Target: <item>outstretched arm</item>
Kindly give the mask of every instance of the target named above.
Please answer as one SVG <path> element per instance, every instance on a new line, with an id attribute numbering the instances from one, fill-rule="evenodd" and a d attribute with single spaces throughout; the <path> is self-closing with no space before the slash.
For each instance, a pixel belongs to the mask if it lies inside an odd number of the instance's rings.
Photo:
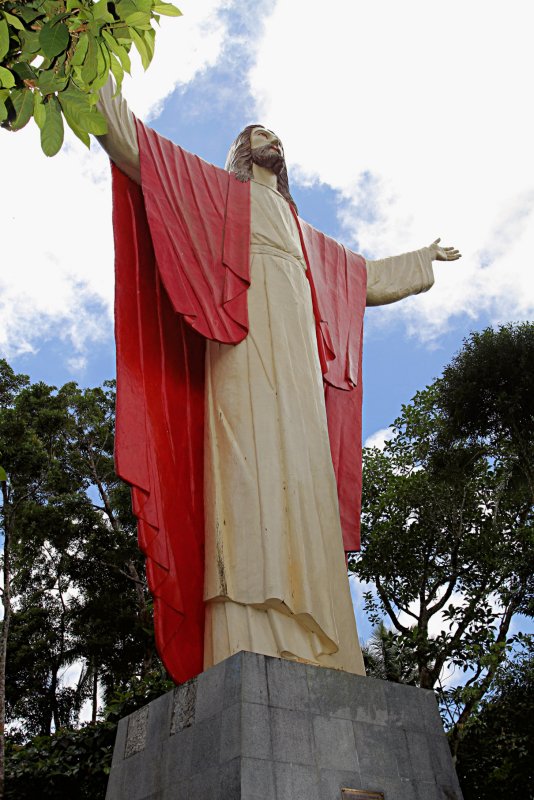
<path id="1" fill-rule="evenodd" d="M 108 134 L 96 137 L 101 145 L 116 165 L 129 177 L 137 183 L 141 184 L 141 177 L 139 159 L 139 151 L 135 121 L 134 117 L 122 95 L 113 96 L 116 88 L 111 77 L 101 90 L 98 105 L 98 109 L 106 118 L 108 125 Z"/>
<path id="2" fill-rule="evenodd" d="M 367 260 L 367 291 L 366 306 L 372 306 L 389 304 L 409 296 L 423 292 L 428 291 L 434 283 L 434 276 L 432 264 L 433 260 L 450 261 L 456 260 L 461 257 L 457 249 L 450 247 L 441 247 L 439 238 L 429 246 L 419 250 L 396 256 L 378 260 Z"/>

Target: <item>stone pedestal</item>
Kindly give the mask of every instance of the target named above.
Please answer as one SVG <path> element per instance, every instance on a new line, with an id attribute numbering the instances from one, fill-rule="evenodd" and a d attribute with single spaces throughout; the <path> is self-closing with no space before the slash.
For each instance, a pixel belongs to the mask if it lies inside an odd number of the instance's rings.
<path id="1" fill-rule="evenodd" d="M 118 730 L 106 800 L 333 800 L 374 798 L 388 800 L 462 800 L 433 692 L 298 663 L 242 652 L 233 656 L 121 721 Z"/>

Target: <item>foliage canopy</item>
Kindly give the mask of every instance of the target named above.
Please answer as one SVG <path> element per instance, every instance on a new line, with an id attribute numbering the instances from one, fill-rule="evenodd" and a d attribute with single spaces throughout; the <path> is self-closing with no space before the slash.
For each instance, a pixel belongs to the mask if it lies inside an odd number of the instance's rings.
<path id="1" fill-rule="evenodd" d="M 11 746 L 9 753 L 13 781 L 20 771 L 19 789 L 29 785 L 28 796 L 39 777 L 76 795 L 74 777 L 83 778 L 85 771 L 102 772 L 110 745 L 105 730 L 72 732 L 80 723 L 80 712 L 85 702 L 92 708 L 92 722 L 96 724 L 100 702 L 109 703 L 129 685 L 154 671 L 165 674 L 155 655 L 150 600 L 144 576 L 143 559 L 137 545 L 136 524 L 131 512 L 129 490 L 115 475 L 113 459 L 114 435 L 114 383 L 82 390 L 72 382 L 57 389 L 42 382 L 32 384 L 25 375 L 16 375 L 5 361 L 0 360 L 0 459 L 6 478 L 0 481 L 0 534 L 5 539 L 2 557 L 4 619 L 0 627 L 0 723 L 7 716 Z M 4 742 L 3 729 L 0 733 L 0 777 Z M 76 768 L 76 752 L 84 760 Z M 93 758 L 88 754 L 92 746 L 97 748 Z M 64 768 L 64 780 L 57 776 Z"/>
<path id="2" fill-rule="evenodd" d="M 70 800 L 75 797 L 79 800 L 101 800 L 105 795 L 118 722 L 124 717 L 173 688 L 173 682 L 166 678 L 162 669 L 155 668 L 142 679 L 133 678 L 112 694 L 104 713 L 104 719 L 92 725 L 85 725 L 78 729 L 62 729 L 49 736 L 37 736 L 23 746 L 11 741 L 7 745 L 7 782 L 5 796 L 6 800 L 33 800 L 37 797 L 47 800 Z"/>
<path id="3" fill-rule="evenodd" d="M 517 637 L 510 635 L 512 620 L 518 614 L 533 616 L 534 562 L 534 484 L 532 478 L 534 445 L 534 324 L 523 324 L 472 334 L 439 380 L 417 394 L 393 423 L 393 435 L 382 451 L 375 449 L 365 451 L 362 515 L 362 552 L 349 562 L 360 578 L 377 588 L 366 593 L 366 609 L 375 625 L 388 616 L 395 632 L 394 644 L 405 660 L 411 654 L 420 687 L 440 689 L 454 752 L 467 722 L 485 693 L 490 689 L 498 669 L 515 645 Z M 452 689 L 439 684 L 445 667 L 464 673 L 466 682 Z"/>
<path id="4" fill-rule="evenodd" d="M 14 132 L 22 128 L 33 118 L 40 129 L 41 146 L 46 156 L 53 156 L 61 149 L 64 136 L 64 120 L 83 143 L 90 145 L 89 134 L 104 135 L 107 129 L 106 121 L 96 108 L 99 90 L 105 85 L 111 72 L 119 89 L 125 73 L 131 72 L 130 52 L 133 45 L 138 50 L 144 69 L 148 67 L 154 54 L 155 30 L 152 23 L 157 23 L 162 15 L 179 16 L 180 12 L 175 6 L 161 0 L 33 0 L 0 0 L 0 124 Z"/>
<path id="5" fill-rule="evenodd" d="M 469 723 L 459 749 L 457 768 L 465 800 L 484 800 L 495 797 L 505 797 L 509 800 L 525 800 L 532 797 L 534 782 L 534 728 L 532 721 L 534 714 L 534 656 L 530 642 L 530 652 L 525 651 L 512 661 L 503 663 L 497 673 L 491 694 L 483 700 L 477 713 Z"/>
<path id="6" fill-rule="evenodd" d="M 148 671 L 154 657 L 149 598 L 143 576 L 142 557 L 137 548 L 136 525 L 130 510 L 129 489 L 115 476 L 113 460 L 114 426 L 114 384 L 82 390 L 71 382 L 57 390 L 43 383 L 30 384 L 24 376 L 14 374 L 5 362 L 0 362 L 0 453 L 8 477 L 4 490 L 0 530 L 5 538 L 9 562 L 10 594 L 10 623 L 6 679 L 8 720 L 20 720 L 21 735 L 49 734 L 51 730 L 75 724 L 82 704 L 92 693 L 95 680 L 108 696 L 137 670 Z M 59 677 L 74 662 L 81 664 L 78 685 L 65 688 Z"/>

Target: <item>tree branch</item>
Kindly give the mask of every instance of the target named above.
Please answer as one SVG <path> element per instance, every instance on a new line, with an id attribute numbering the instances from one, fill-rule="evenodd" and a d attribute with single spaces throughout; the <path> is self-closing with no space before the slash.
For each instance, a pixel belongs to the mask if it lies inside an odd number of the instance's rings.
<path id="1" fill-rule="evenodd" d="M 400 623 L 386 594 L 381 584 L 379 576 L 375 576 L 375 582 L 380 599 L 394 625 L 399 632 L 409 635 L 410 629 Z"/>
<path id="2" fill-rule="evenodd" d="M 475 707 L 490 687 L 498 667 L 503 662 L 505 651 L 501 648 L 500 657 L 496 657 L 490 665 L 484 678 L 478 686 L 478 691 L 472 692 L 451 732 L 450 741 L 454 761 L 456 758 L 459 744 L 464 734 L 465 725 Z M 522 600 L 524 588 L 513 594 L 502 618 L 498 633 L 493 648 L 498 655 L 499 650 L 496 646 L 505 644 L 510 625 L 513 617 Z"/>

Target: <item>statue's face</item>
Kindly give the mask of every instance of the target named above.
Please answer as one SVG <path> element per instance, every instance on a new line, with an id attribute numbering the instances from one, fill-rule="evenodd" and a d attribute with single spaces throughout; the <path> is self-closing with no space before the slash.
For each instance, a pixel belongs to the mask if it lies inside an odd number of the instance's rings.
<path id="1" fill-rule="evenodd" d="M 250 138 L 252 150 L 266 147 L 266 146 L 274 152 L 278 152 L 280 154 L 282 151 L 281 143 L 278 137 L 272 131 L 259 127 L 252 130 Z"/>
<path id="2" fill-rule="evenodd" d="M 264 128 L 258 127 L 253 129 L 250 135 L 251 153 L 253 163 L 269 170 L 278 176 L 285 166 L 282 145 L 278 137 L 272 132 Z"/>

